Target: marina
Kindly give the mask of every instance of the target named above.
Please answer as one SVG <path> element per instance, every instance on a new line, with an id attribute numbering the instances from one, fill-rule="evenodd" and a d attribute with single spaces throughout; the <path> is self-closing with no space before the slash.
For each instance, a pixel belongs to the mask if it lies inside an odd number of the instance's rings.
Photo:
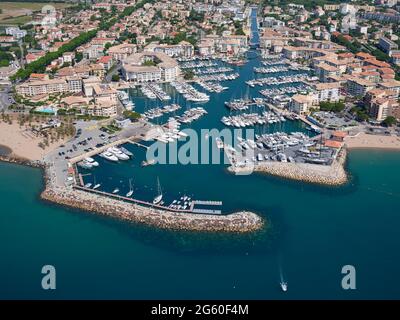
<path id="1" fill-rule="evenodd" d="M 197 90 L 194 87 L 187 83 L 181 82 L 171 82 L 171 85 L 175 88 L 178 93 L 182 94 L 184 98 L 188 101 L 197 102 L 205 102 L 209 101 L 210 97 L 208 95 Z"/>
<path id="2" fill-rule="evenodd" d="M 38 285 L 38 267 L 48 263 L 57 267 L 57 289 L 50 294 L 53 299 L 230 299 L 394 299 L 398 296 L 397 275 L 400 264 L 398 233 L 400 221 L 397 214 L 399 198 L 398 185 L 400 156 L 398 152 L 372 149 L 391 141 L 398 143 L 398 135 L 352 135 L 343 142 L 335 127 L 340 118 L 338 114 L 321 111 L 309 117 L 288 110 L 292 95 L 298 93 L 314 93 L 311 84 L 315 78 L 308 68 L 287 60 L 279 53 L 268 53 L 261 48 L 258 27 L 274 21 L 285 20 L 285 26 L 273 26 L 273 30 L 299 29 L 295 41 L 316 49 L 315 42 L 302 36 L 310 31 L 297 25 L 291 26 L 284 16 L 288 10 L 296 12 L 296 22 L 304 10 L 292 5 L 282 6 L 282 14 L 273 19 L 265 20 L 262 5 L 241 11 L 242 2 L 234 2 L 226 11 L 236 10 L 235 19 L 244 16 L 242 27 L 248 38 L 249 51 L 237 53 L 224 48 L 223 53 L 177 59 L 184 70 L 193 69 L 198 73 L 175 82 L 125 83 L 118 87 L 118 118 L 98 121 L 91 119 L 74 119 L 75 133 L 64 140 L 41 160 L 5 157 L 10 163 L 0 163 L 2 199 L 1 250 L 4 288 L 0 293 L 4 299 L 47 299 L 50 295 Z M 355 266 L 362 281 L 351 293 L 340 285 L 344 264 Z M 148 29 L 165 25 L 151 22 L 152 13 L 158 19 L 167 15 L 154 9 L 167 5 L 148 2 L 140 19 L 148 19 Z M 222 13 L 212 13 L 206 8 L 219 5 L 209 1 L 200 5 L 212 27 Z M 142 116 L 128 124 L 121 122 L 123 110 L 134 110 Z M 2 123 L 3 129 L 21 131 L 21 124 Z M 174 47 L 162 44 L 161 49 L 175 55 Z M 196 51 L 207 52 L 207 42 L 203 41 Z M 191 45 L 184 40 L 185 54 L 190 54 Z M 372 142 L 375 146 L 367 150 L 350 149 L 363 147 Z M 124 31 L 115 31 L 101 30 L 106 36 Z M 332 130 L 323 129 L 322 121 L 332 126 Z M 139 39 L 135 50 L 142 50 Z M 187 36 L 194 40 L 190 27 Z M 229 32 L 222 31 L 222 37 L 229 36 Z M 200 30 L 197 19 L 193 27 Z M 376 275 L 383 268 L 383 276 Z"/>
<path id="3" fill-rule="evenodd" d="M 146 119 L 151 119 L 149 120 L 163 116 L 164 114 L 171 113 L 175 113 L 176 111 L 181 109 L 181 106 L 177 104 L 172 104 L 170 105 L 166 105 L 162 107 L 158 107 L 150 109 L 149 109 L 143 113 L 143 115 L 145 118 Z"/>
<path id="4" fill-rule="evenodd" d="M 150 84 L 142 85 L 141 89 L 143 93 L 144 94 L 145 94 L 147 98 L 152 99 L 158 98 L 158 99 L 163 101 L 172 99 L 171 98 L 171 97 L 163 91 L 163 89 L 157 84 L 152 84 L 148 83 Z"/>

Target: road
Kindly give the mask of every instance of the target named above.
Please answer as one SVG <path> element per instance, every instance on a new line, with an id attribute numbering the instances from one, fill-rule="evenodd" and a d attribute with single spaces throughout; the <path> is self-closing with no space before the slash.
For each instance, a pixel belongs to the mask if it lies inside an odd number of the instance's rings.
<path id="1" fill-rule="evenodd" d="M 113 66 L 107 74 L 105 78 L 105 82 L 109 83 L 110 81 L 111 83 L 112 76 L 115 74 L 119 74 L 119 70 L 121 69 L 122 65 L 119 61 L 117 64 Z"/>
<path id="2" fill-rule="evenodd" d="M 0 112 L 4 110 L 4 111 L 12 104 L 13 100 L 12 99 L 12 103 L 9 99 L 11 96 L 11 94 L 9 92 L 10 89 L 11 91 L 11 86 L 9 85 L 5 85 L 7 86 L 1 86 L 0 89 Z"/>

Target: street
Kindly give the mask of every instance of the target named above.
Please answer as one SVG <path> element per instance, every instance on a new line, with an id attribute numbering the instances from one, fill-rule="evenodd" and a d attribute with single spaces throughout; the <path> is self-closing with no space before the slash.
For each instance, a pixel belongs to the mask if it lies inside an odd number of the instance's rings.
<path id="1" fill-rule="evenodd" d="M 0 112 L 7 109 L 14 101 L 10 93 L 8 92 L 11 90 L 11 86 L 9 85 L 5 85 L 7 86 L 1 86 L 0 89 Z M 10 98 L 12 99 L 10 102 Z"/>

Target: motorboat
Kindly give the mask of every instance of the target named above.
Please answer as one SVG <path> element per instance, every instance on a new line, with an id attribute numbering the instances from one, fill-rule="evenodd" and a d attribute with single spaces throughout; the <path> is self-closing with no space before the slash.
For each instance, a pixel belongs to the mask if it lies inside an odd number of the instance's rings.
<path id="1" fill-rule="evenodd" d="M 125 148 L 121 146 L 121 147 L 118 148 L 122 151 L 122 152 L 130 157 L 134 156 L 132 155 L 134 154 Z"/>
<path id="2" fill-rule="evenodd" d="M 95 167 L 99 166 L 99 163 L 92 158 L 90 157 L 88 157 L 83 160 L 85 161 L 90 164 L 90 165 Z"/>
<path id="3" fill-rule="evenodd" d="M 115 156 L 120 160 L 128 160 L 129 158 L 129 156 L 121 151 L 121 150 L 116 147 L 109 147 L 107 151 L 111 153 Z"/>
<path id="4" fill-rule="evenodd" d="M 280 284 L 282 291 L 286 292 L 288 288 L 287 286 L 287 282 L 281 281 Z"/>
<path id="5" fill-rule="evenodd" d="M 115 162 L 119 161 L 118 160 L 118 158 L 112 153 L 108 151 L 106 151 L 102 153 L 99 155 L 107 160 Z"/>

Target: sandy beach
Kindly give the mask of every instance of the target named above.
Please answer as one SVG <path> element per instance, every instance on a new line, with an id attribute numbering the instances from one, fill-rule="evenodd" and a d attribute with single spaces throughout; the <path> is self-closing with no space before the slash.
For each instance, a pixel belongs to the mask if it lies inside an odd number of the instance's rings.
<path id="1" fill-rule="evenodd" d="M 379 135 L 367 134 L 362 132 L 355 136 L 349 136 L 345 138 L 345 142 L 348 149 L 366 148 L 383 149 L 395 149 L 400 150 L 400 137 L 394 136 Z"/>
<path id="2" fill-rule="evenodd" d="M 15 120 L 11 125 L 4 122 L 0 122 L 0 144 L 9 148 L 12 149 L 12 156 L 23 158 L 29 160 L 40 160 L 49 152 L 65 142 L 61 140 L 50 145 L 44 149 L 40 148 L 37 144 L 43 140 L 36 137 L 31 134 L 27 133 L 24 127 L 20 128 L 19 124 Z"/>

